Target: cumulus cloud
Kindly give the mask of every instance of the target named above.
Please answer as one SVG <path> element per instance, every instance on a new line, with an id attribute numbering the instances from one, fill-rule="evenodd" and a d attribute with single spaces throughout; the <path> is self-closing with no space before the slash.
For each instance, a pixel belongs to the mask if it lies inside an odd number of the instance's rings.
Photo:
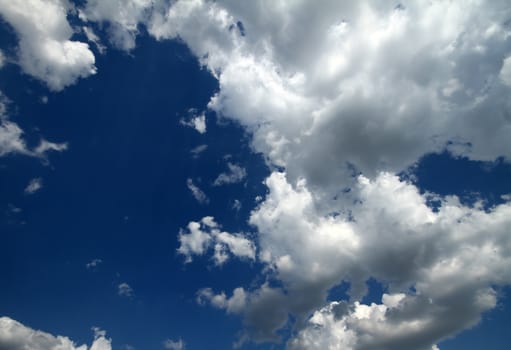
<path id="1" fill-rule="evenodd" d="M 33 329 L 22 324 L 8 317 L 0 317 L 0 349 L 17 350 L 87 350 L 87 345 L 78 346 L 71 340 L 67 337 L 63 336 L 55 336 L 49 333 Z M 111 340 L 107 338 L 104 331 L 95 330 L 95 338 L 89 350 L 111 350 Z"/>
<path id="2" fill-rule="evenodd" d="M 174 341 L 170 339 L 168 339 L 163 342 L 163 347 L 167 350 L 185 350 L 186 348 L 185 342 L 181 339 Z"/>
<path id="3" fill-rule="evenodd" d="M 233 163 L 228 162 L 229 171 L 218 175 L 213 184 L 215 186 L 219 186 L 228 184 L 232 184 L 241 182 L 245 178 L 247 174 L 245 168 Z"/>
<path id="4" fill-rule="evenodd" d="M 201 204 L 207 204 L 209 203 L 209 199 L 207 195 L 197 186 L 194 183 L 192 179 L 188 178 L 187 181 L 187 186 L 190 191 L 195 199 Z"/>
<path id="5" fill-rule="evenodd" d="M 57 91 L 75 83 L 79 78 L 84 78 L 96 73 L 95 58 L 86 43 L 70 40 L 73 31 L 66 18 L 71 8 L 70 4 L 64 0 L 41 0 L 21 1 L 0 0 L 0 14 L 15 30 L 19 39 L 19 63 L 24 72 L 36 78 L 45 82 L 50 89 Z"/>
<path id="6" fill-rule="evenodd" d="M 216 223 L 213 217 L 208 216 L 203 218 L 198 222 L 192 221 L 187 225 L 187 229 L 181 229 L 179 235 L 180 246 L 177 251 L 181 254 L 184 255 L 187 263 L 192 261 L 192 255 L 203 255 L 212 247 L 214 251 L 213 259 L 216 265 L 223 265 L 229 258 L 230 254 L 237 257 L 251 260 L 255 260 L 255 246 L 252 241 L 240 234 L 232 234 L 221 230 L 220 226 Z"/>
<path id="7" fill-rule="evenodd" d="M 0 50 L 0 69 L 4 67 L 2 66 L 4 66 L 6 62 L 5 62 L 6 60 L 5 55 L 4 55 L 2 50 Z"/>
<path id="8" fill-rule="evenodd" d="M 192 115 L 188 120 L 182 119 L 180 120 L 180 124 L 186 126 L 193 128 L 198 132 L 202 134 L 206 133 L 206 117 L 204 112 L 198 115 L 193 115 L 195 114 L 195 110 L 191 109 L 190 112 Z"/>
<path id="9" fill-rule="evenodd" d="M 34 178 L 33 180 L 32 178 L 24 190 L 24 193 L 27 194 L 33 194 L 38 191 L 43 187 L 42 180 L 41 178 Z"/>
<path id="10" fill-rule="evenodd" d="M 251 134 L 253 150 L 262 154 L 273 172 L 266 180 L 269 193 L 251 213 L 250 222 L 257 230 L 258 259 L 265 264 L 264 275 L 271 281 L 249 290 L 240 287 L 232 297 L 206 289 L 200 293 L 202 301 L 241 316 L 252 340 L 277 340 L 277 331 L 287 326 L 289 315 L 293 315 L 297 335 L 287 343 L 290 349 L 436 349 L 436 343 L 478 323 L 482 313 L 496 306 L 498 298 L 495 287 L 511 283 L 509 225 L 511 206 L 507 203 L 486 210 L 462 205 L 456 197 L 438 197 L 442 205 L 435 212 L 427 206 L 427 198 L 419 189 L 395 176 L 429 153 L 446 151 L 475 160 L 492 161 L 499 157 L 511 159 L 509 84 L 510 30 L 510 10 L 505 1 L 410 1 L 400 6 L 386 2 L 356 1 L 282 2 L 276 5 L 263 0 L 241 4 L 237 1 L 225 0 L 212 1 L 194 0 L 158 5 L 144 21 L 150 34 L 159 40 L 179 38 L 185 42 L 201 63 L 218 79 L 219 89 L 208 103 L 210 109 L 241 124 Z M 183 255 L 203 254 L 217 242 L 206 222 L 192 222 L 180 241 Z M 362 305 L 369 278 L 374 278 L 388 289 L 380 304 Z M 344 281 L 350 283 L 350 300 L 326 303 L 327 291 Z"/>
<path id="11" fill-rule="evenodd" d="M 123 282 L 118 285 L 118 295 L 123 297 L 132 298 L 134 295 L 134 291 L 132 287 L 127 283 Z"/>
<path id="12" fill-rule="evenodd" d="M 30 149 L 27 145 L 23 138 L 23 130 L 15 123 L 9 120 L 7 113 L 7 107 L 10 102 L 0 91 L 0 157 L 12 154 L 18 154 L 45 159 L 47 151 L 63 151 L 67 149 L 67 143 L 54 143 L 41 138 L 39 145 L 34 149 Z"/>

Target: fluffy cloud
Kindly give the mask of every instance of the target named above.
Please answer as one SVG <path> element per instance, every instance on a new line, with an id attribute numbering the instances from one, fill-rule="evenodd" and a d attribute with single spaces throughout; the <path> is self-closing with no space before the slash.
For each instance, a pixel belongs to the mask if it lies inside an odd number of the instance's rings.
<path id="1" fill-rule="evenodd" d="M 186 257 L 186 262 L 192 262 L 192 255 L 204 255 L 210 248 L 214 249 L 213 259 L 217 265 L 221 265 L 229 259 L 229 253 L 237 257 L 253 260 L 255 259 L 255 247 L 252 241 L 240 234 L 232 234 L 221 230 L 220 226 L 215 222 L 214 218 L 209 216 L 203 218 L 198 222 L 191 221 L 188 225 L 186 230 L 180 230 L 179 237 L 180 246 L 177 251 Z"/>
<path id="2" fill-rule="evenodd" d="M 206 133 L 207 130 L 205 113 L 204 112 L 198 115 L 195 115 L 196 110 L 192 109 L 188 112 L 193 115 L 188 119 L 190 120 L 181 119 L 180 122 L 183 125 L 193 128 L 198 132 L 202 134 Z"/>
<path id="3" fill-rule="evenodd" d="M 493 287 L 511 283 L 511 270 L 509 233 L 511 208 L 509 203 L 486 210 L 463 206 L 456 197 L 437 198 L 442 202 L 437 211 L 427 207 L 427 198 L 412 184 L 402 181 L 395 175 L 419 161 L 424 154 L 446 150 L 473 160 L 493 161 L 498 157 L 511 158 L 509 85 L 510 11 L 505 1 L 411 1 L 399 6 L 386 2 L 353 2 L 325 1 L 321 3 L 254 1 L 242 4 L 231 0 L 208 1 L 194 0 L 155 5 L 144 21 L 150 34 L 159 39 L 183 39 L 198 59 L 218 80 L 219 88 L 208 107 L 222 117 L 238 121 L 252 136 L 252 148 L 264 155 L 270 168 L 285 169 L 267 178 L 268 194 L 252 213 L 249 221 L 258 230 L 259 260 L 266 264 L 265 275 L 269 281 L 252 290 L 236 289 L 232 297 L 206 289 L 201 292 L 201 300 L 242 316 L 251 338 L 257 340 L 276 340 L 276 331 L 283 328 L 292 314 L 298 334 L 287 345 L 293 349 L 435 349 L 437 342 L 479 322 L 481 313 L 494 307 L 499 297 Z M 182 253 L 187 256 L 204 253 L 218 242 L 207 222 L 194 222 L 180 237 Z M 363 305 L 360 301 L 366 291 L 368 278 L 374 278 L 388 289 L 380 304 Z M 350 301 L 326 303 L 327 291 L 344 281 L 350 283 Z"/>
<path id="4" fill-rule="evenodd" d="M 19 39 L 19 63 L 25 73 L 45 82 L 50 89 L 57 91 L 75 83 L 78 79 L 93 75 L 96 71 L 95 64 L 95 58 L 88 45 L 82 42 L 69 40 L 72 35 L 73 31 L 66 18 L 71 6 L 66 0 L 35 0 L 21 1 L 0 0 L 0 14 L 15 30 Z"/>
<path id="5" fill-rule="evenodd" d="M 71 340 L 67 337 L 63 336 L 57 336 L 41 331 L 30 328 L 8 317 L 0 317 L 0 349 L 19 350 L 88 350 L 87 345 L 78 346 Z M 106 332 L 97 330 L 95 332 L 95 338 L 89 350 L 111 350 L 111 340 L 106 337 Z"/>
<path id="6" fill-rule="evenodd" d="M 233 163 L 229 162 L 228 163 L 229 172 L 222 173 L 218 175 L 213 184 L 215 186 L 219 186 L 228 184 L 232 184 L 241 182 L 247 176 L 245 168 Z"/>

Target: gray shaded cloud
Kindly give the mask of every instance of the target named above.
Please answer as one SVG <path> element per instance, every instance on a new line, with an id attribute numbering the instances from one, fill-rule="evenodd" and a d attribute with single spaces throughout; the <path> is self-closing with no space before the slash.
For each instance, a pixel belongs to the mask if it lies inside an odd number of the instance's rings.
<path id="1" fill-rule="evenodd" d="M 49 333 L 33 329 L 22 324 L 8 317 L 0 317 L 0 349 L 7 350 L 87 350 L 87 345 L 78 346 L 71 340 L 67 337 L 63 336 L 55 336 Z M 95 330 L 95 338 L 89 350 L 111 350 L 111 340 L 106 337 L 106 332 Z"/>

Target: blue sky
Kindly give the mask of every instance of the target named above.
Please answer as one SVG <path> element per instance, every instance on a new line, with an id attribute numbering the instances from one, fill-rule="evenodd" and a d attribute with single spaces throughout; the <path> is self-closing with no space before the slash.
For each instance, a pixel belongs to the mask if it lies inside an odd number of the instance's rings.
<path id="1" fill-rule="evenodd" d="M 510 294 L 511 274 L 511 171 L 510 160 L 511 12 L 506 2 L 467 2 L 349 3 L 266 2 L 131 0 L 85 1 L 41 0 L 18 2 L 0 0 L 0 277 L 0 349 L 81 349 L 83 343 L 91 350 L 170 349 L 358 349 L 507 349 L 506 334 L 511 324 Z"/>

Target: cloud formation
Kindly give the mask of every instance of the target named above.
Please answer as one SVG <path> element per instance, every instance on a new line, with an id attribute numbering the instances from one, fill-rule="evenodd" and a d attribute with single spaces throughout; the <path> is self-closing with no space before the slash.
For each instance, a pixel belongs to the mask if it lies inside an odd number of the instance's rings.
<path id="1" fill-rule="evenodd" d="M 88 350 L 87 345 L 78 346 L 71 340 L 67 337 L 63 336 L 54 336 L 52 334 L 30 328 L 8 317 L 0 317 L 0 349 L 19 350 Z M 96 330 L 94 340 L 89 350 L 111 350 L 111 340 L 107 338 L 105 331 Z"/>
<path id="2" fill-rule="evenodd" d="M 42 184 L 42 179 L 40 178 L 34 178 L 33 180 L 32 178 L 24 190 L 24 193 L 27 194 L 33 194 L 41 189 L 43 185 Z"/>
<path id="3" fill-rule="evenodd" d="M 247 176 L 246 169 L 234 163 L 228 162 L 229 171 L 218 175 L 213 184 L 215 186 L 220 186 L 230 184 L 238 183 L 242 181 Z"/>
<path id="4" fill-rule="evenodd" d="M 195 199 L 201 204 L 207 204 L 209 203 L 209 199 L 207 195 L 197 186 L 194 183 L 192 179 L 188 178 L 187 181 L 187 186 L 190 191 Z"/>
<path id="5" fill-rule="evenodd" d="M 55 143 L 42 139 L 37 147 L 30 149 L 23 138 L 23 130 L 15 123 L 10 120 L 7 114 L 7 108 L 10 101 L 0 91 L 0 157 L 13 154 L 18 154 L 45 159 L 47 151 L 63 151 L 67 149 L 67 143 Z"/>
<path id="6" fill-rule="evenodd" d="M 369 1 L 345 2 L 283 2 L 253 1 L 240 5 L 239 1 L 221 0 L 99 2 L 89 0 L 84 11 L 88 19 L 108 24 L 112 43 L 126 50 L 132 49 L 141 23 L 156 40 L 181 39 L 219 82 L 219 89 L 208 103 L 211 110 L 244 126 L 251 136 L 253 150 L 263 154 L 272 173 L 265 181 L 269 193 L 250 214 L 249 223 L 257 229 L 258 260 L 265 264 L 265 282 L 252 288 L 237 287 L 230 297 L 207 288 L 199 291 L 199 300 L 243 317 L 247 337 L 257 341 L 278 340 L 277 332 L 294 320 L 293 338 L 287 342 L 289 349 L 435 349 L 438 342 L 478 323 L 482 313 L 495 307 L 499 296 L 495 287 L 511 284 L 510 202 L 486 210 L 462 205 L 456 196 L 440 197 L 437 211 L 427 206 L 428 198 L 414 185 L 396 176 L 418 162 L 423 155 L 446 150 L 455 156 L 464 156 L 471 160 L 492 161 L 501 156 L 506 162 L 511 158 L 510 115 L 511 70 L 510 9 L 506 1 L 410 1 L 403 5 Z M 247 238 L 222 231 L 212 217 L 206 217 L 179 232 L 179 250 L 188 261 L 213 249 L 215 263 L 220 265 L 233 255 L 255 260 L 255 244 Z M 361 303 L 371 277 L 386 287 L 380 303 L 365 305 Z M 350 284 L 349 300 L 326 302 L 328 291 L 343 282 Z M 206 132 L 205 114 L 182 122 L 202 133 Z M 190 178 L 186 184 L 199 201 L 207 199 Z M 230 183 L 232 177 L 225 173 L 218 184 Z M 239 180 L 241 172 L 231 171 L 234 178 Z"/>
<path id="7" fill-rule="evenodd" d="M 208 105 L 218 115 L 238 121 L 251 133 L 253 150 L 263 153 L 270 167 L 278 166 L 286 172 L 274 171 L 266 181 L 270 194 L 252 213 L 249 222 L 258 229 L 259 259 L 267 264 L 267 277 L 282 284 L 282 288 L 265 284 L 245 293 L 245 303 L 238 310 L 254 340 L 275 340 L 275 332 L 287 324 L 289 315 L 295 316 L 300 333 L 288 343 L 291 349 L 333 347 L 337 339 L 343 339 L 344 348 L 363 349 L 383 348 L 432 349 L 437 342 L 479 322 L 481 313 L 494 307 L 498 296 L 492 286 L 510 284 L 507 234 L 509 204 L 492 208 L 489 212 L 461 205 L 456 197 L 444 197 L 437 213 L 427 206 L 427 198 L 413 185 L 394 175 L 417 163 L 423 155 L 444 150 L 476 160 L 492 161 L 499 157 L 510 158 L 509 115 L 509 9 L 504 2 L 412 1 L 401 7 L 386 3 L 325 1 L 321 4 L 288 1 L 272 7 L 261 0 L 242 5 L 233 1 L 192 1 L 173 2 L 166 11 L 154 11 L 146 22 L 150 34 L 161 40 L 181 38 L 219 81 L 220 88 Z M 382 296 L 382 304 L 364 305 L 358 301 L 366 294 L 368 278 L 379 280 L 390 292 Z M 351 298 L 341 316 L 342 304 L 326 304 L 327 291 L 343 281 L 349 282 Z M 197 249 L 202 255 L 211 239 L 196 222 Z M 206 295 L 214 306 L 228 309 L 228 298 L 210 291 Z M 470 258 L 478 250 L 477 259 Z"/>
<path id="8" fill-rule="evenodd" d="M 66 18 L 72 6 L 65 0 L 40 0 L 20 1 L 0 0 L 0 14 L 16 31 L 19 41 L 19 63 L 24 72 L 46 83 L 51 90 L 58 91 L 74 83 L 80 78 L 84 78 L 96 73 L 95 58 L 86 43 L 70 40 L 73 31 Z"/>
<path id="9" fill-rule="evenodd" d="M 188 119 L 190 120 L 181 119 L 179 124 L 190 127 L 194 129 L 201 134 L 202 134 L 206 133 L 207 129 L 206 122 L 206 117 L 204 111 L 200 114 L 196 115 L 196 110 L 192 109 L 188 112 L 193 115 Z"/>
<path id="10" fill-rule="evenodd" d="M 192 262 L 192 255 L 203 255 L 212 247 L 214 251 L 213 259 L 216 265 L 222 265 L 228 260 L 231 254 L 237 257 L 251 260 L 255 260 L 255 246 L 252 241 L 240 234 L 232 234 L 221 230 L 221 228 L 215 221 L 213 217 L 208 216 L 203 218 L 198 222 L 192 221 L 187 225 L 187 229 L 181 229 L 179 235 L 180 246 L 177 253 L 184 255 L 187 263 Z"/>

